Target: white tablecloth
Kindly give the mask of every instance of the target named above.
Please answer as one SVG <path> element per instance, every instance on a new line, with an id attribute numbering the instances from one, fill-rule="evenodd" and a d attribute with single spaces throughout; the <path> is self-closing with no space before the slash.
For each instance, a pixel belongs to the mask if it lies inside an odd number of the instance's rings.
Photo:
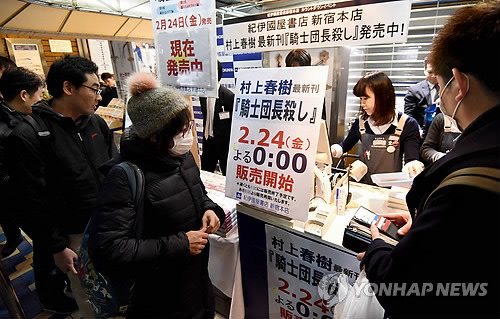
<path id="1" fill-rule="evenodd" d="M 210 256 L 208 268 L 211 280 L 214 286 L 224 293 L 228 297 L 232 298 L 229 319 L 244 319 L 245 315 L 241 277 L 240 257 L 239 246 L 239 237 L 236 230 L 230 237 L 224 238 L 213 234 L 209 235 L 210 249 Z"/>

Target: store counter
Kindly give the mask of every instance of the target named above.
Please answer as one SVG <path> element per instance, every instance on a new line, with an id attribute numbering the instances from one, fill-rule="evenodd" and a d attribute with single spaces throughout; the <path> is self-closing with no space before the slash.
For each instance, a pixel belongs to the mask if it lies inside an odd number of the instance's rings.
<path id="1" fill-rule="evenodd" d="M 328 252 L 329 256 L 337 256 L 332 258 L 334 263 L 341 259 L 345 264 L 351 265 L 347 272 L 359 274 L 359 263 L 356 259 L 357 254 L 343 247 L 342 242 L 345 228 L 357 209 L 361 205 L 375 212 L 399 212 L 403 210 L 387 207 L 387 201 L 390 190 L 373 186 L 357 183 L 350 183 L 350 190 L 352 196 L 351 203 L 347 206 L 344 216 L 335 216 L 327 231 L 320 237 L 304 231 L 304 223 L 283 218 L 240 203 L 237 205 L 238 217 L 241 270 L 243 276 L 242 280 L 246 319 L 257 319 L 270 318 L 269 311 L 269 299 L 268 294 L 272 289 L 272 284 L 268 283 L 268 259 L 272 253 L 266 245 L 266 225 L 275 226 L 293 236 L 299 236 L 304 243 L 312 242 Z M 309 292 L 313 291 L 317 287 L 309 287 Z M 325 318 L 330 318 L 334 315 L 330 313 Z M 334 273 L 327 271 L 323 274 Z M 344 267 L 344 273 L 348 267 Z"/>

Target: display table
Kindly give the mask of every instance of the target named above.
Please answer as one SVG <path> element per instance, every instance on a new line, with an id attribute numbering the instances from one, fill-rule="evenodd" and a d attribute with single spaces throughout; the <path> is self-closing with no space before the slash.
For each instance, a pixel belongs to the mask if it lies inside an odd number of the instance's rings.
<path id="1" fill-rule="evenodd" d="M 237 228 L 229 232 L 226 237 L 222 237 L 215 234 L 209 234 L 210 250 L 209 264 L 208 266 L 209 274 L 213 285 L 228 297 L 231 298 L 231 303 L 229 319 L 241 319 L 245 318 L 243 295 L 241 280 L 240 253 L 239 246 L 239 237 Z M 201 171 L 200 175 L 210 198 L 226 210 L 230 211 L 236 209 L 236 201 L 224 197 L 225 177 L 217 174 Z"/>

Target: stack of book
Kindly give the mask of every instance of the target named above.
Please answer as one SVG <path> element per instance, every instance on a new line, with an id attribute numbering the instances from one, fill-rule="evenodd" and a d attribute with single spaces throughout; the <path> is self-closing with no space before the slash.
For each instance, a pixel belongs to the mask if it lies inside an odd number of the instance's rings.
<path id="1" fill-rule="evenodd" d="M 104 119 L 108 125 L 109 129 L 114 129 L 118 128 L 123 127 L 124 107 L 124 101 L 116 98 L 111 100 L 107 107 L 101 106 L 94 112 Z"/>
<path id="2" fill-rule="evenodd" d="M 220 226 L 218 230 L 215 234 L 216 234 L 222 237 L 225 237 L 237 228 L 237 215 L 235 207 L 234 209 L 230 210 L 224 209 L 225 214 L 226 216 L 224 221 Z"/>
<path id="3" fill-rule="evenodd" d="M 406 202 L 406 196 L 409 190 L 409 188 L 396 186 L 392 186 L 388 196 L 388 200 L 387 205 L 389 207 L 405 210 L 409 210 L 408 209 Z"/>
<path id="4" fill-rule="evenodd" d="M 221 175 L 216 174 L 207 172 L 202 170 L 200 174 L 201 178 L 203 182 L 209 198 L 223 208 L 225 215 L 225 220 L 221 224 L 219 230 L 214 234 L 216 234 L 222 237 L 226 237 L 230 235 L 237 230 L 237 220 L 236 207 L 237 201 L 233 199 L 226 197 L 224 193 L 225 187 L 225 177 Z"/>

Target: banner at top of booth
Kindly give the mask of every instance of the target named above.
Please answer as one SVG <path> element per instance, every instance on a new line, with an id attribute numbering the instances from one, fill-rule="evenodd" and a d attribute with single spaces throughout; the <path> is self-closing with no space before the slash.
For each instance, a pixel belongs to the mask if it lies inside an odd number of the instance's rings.
<path id="1" fill-rule="evenodd" d="M 224 47 L 226 52 L 237 53 L 263 51 L 271 51 L 288 49 L 362 45 L 387 43 L 406 42 L 410 15 L 411 4 L 410 0 L 371 0 L 359 1 L 355 0 L 342 2 L 321 4 L 305 7 L 282 10 L 238 18 L 224 20 Z"/>
<path id="2" fill-rule="evenodd" d="M 213 97 L 217 97 L 217 90 L 218 86 L 217 79 L 215 1 L 211 0 L 151 0 L 153 27 L 154 31 L 158 76 L 162 84 L 172 86 L 186 95 Z"/>

